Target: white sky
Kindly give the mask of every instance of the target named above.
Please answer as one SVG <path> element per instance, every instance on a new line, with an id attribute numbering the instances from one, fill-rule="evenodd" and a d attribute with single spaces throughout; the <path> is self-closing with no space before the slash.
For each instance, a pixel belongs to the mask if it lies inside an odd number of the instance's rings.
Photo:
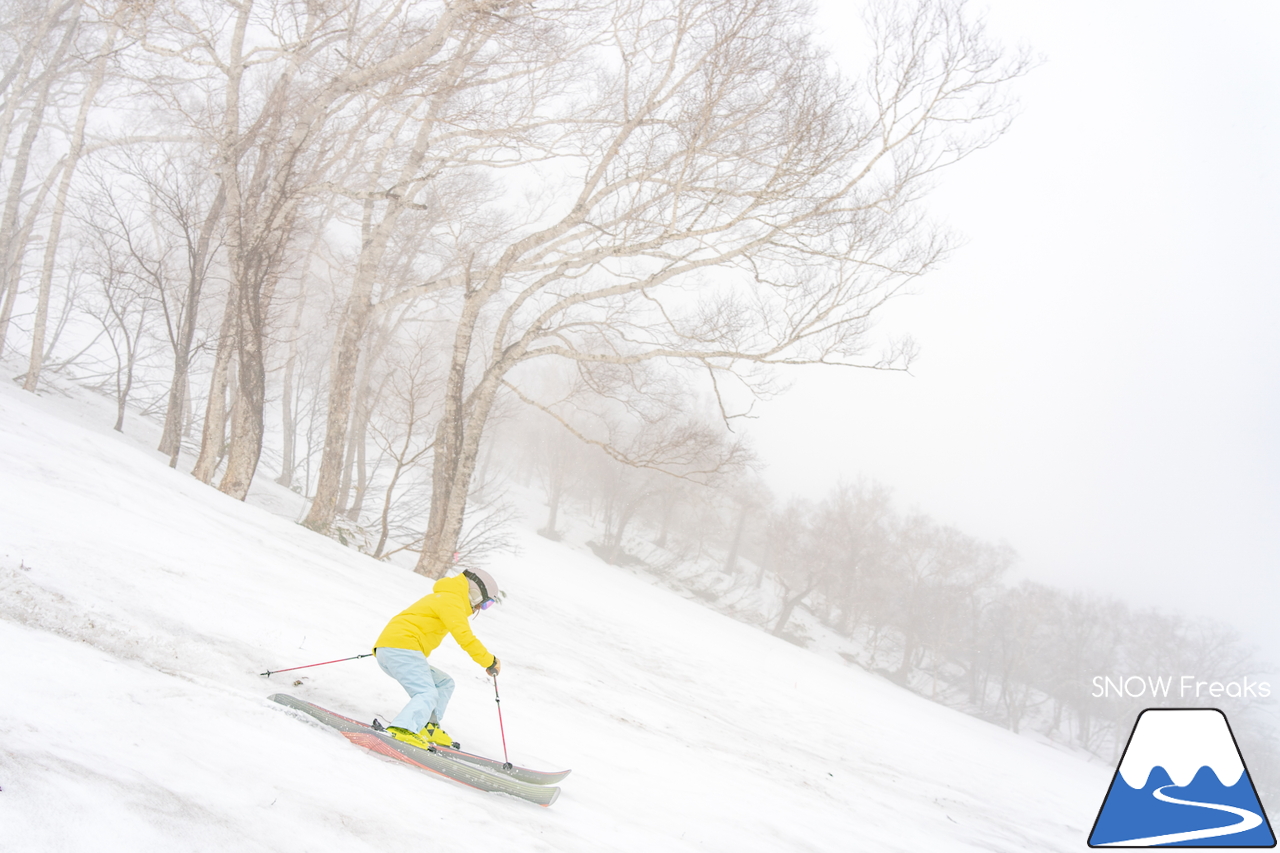
<path id="1" fill-rule="evenodd" d="M 1272 661 L 1280 661 L 1280 633 L 1271 615 L 1280 595 L 1280 394 L 1280 278 L 1274 258 L 1280 232 L 1280 183 L 1274 158 L 1280 150 L 1280 5 L 1264 2 L 1207 5 L 1184 2 L 1007 2 L 987 5 L 989 30 L 1007 45 L 1028 44 L 1045 62 L 1017 87 L 1022 113 L 1008 136 L 945 176 L 929 207 L 967 241 L 945 268 L 883 315 L 882 330 L 912 333 L 924 350 L 911 375 L 815 370 L 792 374 L 797 387 L 764 410 L 753 431 L 775 489 L 818 497 L 841 476 L 869 475 L 894 488 L 900 508 L 915 507 L 978 537 L 1008 541 L 1022 556 L 1021 573 L 1056 585 L 1109 592 L 1136 604 L 1203 613 L 1238 624 Z M 834 4 L 821 10 L 817 22 L 838 54 L 838 35 L 851 29 Z"/>

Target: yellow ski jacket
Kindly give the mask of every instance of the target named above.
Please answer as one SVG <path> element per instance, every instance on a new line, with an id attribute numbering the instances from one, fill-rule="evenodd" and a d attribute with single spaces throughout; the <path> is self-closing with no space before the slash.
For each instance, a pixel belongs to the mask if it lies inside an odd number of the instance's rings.
<path id="1" fill-rule="evenodd" d="M 417 650 L 428 656 L 440 644 L 446 634 L 451 634 L 462 649 L 468 653 L 476 663 L 485 668 L 491 667 L 497 659 L 472 632 L 468 620 L 471 611 L 467 578 L 461 574 L 436 580 L 432 593 L 422 598 L 391 619 L 374 644 L 375 649 L 384 647 Z"/>

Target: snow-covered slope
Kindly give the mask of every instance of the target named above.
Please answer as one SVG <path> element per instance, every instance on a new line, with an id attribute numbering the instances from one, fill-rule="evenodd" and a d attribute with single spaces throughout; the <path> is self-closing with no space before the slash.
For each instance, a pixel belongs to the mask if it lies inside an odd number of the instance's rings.
<path id="1" fill-rule="evenodd" d="M 361 719 L 395 714 L 404 698 L 370 658 L 263 679 L 261 671 L 363 653 L 389 617 L 429 590 L 430 582 L 403 568 L 371 560 L 255 506 L 227 499 L 122 437 L 68 417 L 55 400 L 39 400 L 7 386 L 0 391 L 0 844 L 5 851 L 584 851 L 1041 851 L 1082 849 L 1111 771 L 932 704 L 873 676 L 777 640 L 592 558 L 522 531 L 520 556 L 501 558 L 488 567 L 511 592 L 508 602 L 477 617 L 475 631 L 503 660 L 502 705 L 512 760 L 532 766 L 574 769 L 551 809 L 471 790 L 371 755 L 265 699 L 282 690 Z M 502 754 L 491 682 L 449 640 L 432 658 L 459 681 L 445 727 L 469 749 Z"/>

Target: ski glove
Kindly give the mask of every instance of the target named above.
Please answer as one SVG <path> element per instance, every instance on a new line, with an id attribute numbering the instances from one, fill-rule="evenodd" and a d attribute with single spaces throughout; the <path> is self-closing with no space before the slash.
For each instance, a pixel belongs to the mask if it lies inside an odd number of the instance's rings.
<path id="1" fill-rule="evenodd" d="M 493 663 L 485 669 L 488 675 L 495 677 L 500 673 L 500 662 L 495 654 Z"/>

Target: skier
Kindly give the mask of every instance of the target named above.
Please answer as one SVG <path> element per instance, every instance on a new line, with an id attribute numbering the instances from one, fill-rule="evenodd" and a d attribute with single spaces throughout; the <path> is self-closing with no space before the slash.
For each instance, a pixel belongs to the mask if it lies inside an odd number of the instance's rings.
<path id="1" fill-rule="evenodd" d="M 388 727 L 387 732 L 398 740 L 423 748 L 433 744 L 456 747 L 451 737 L 439 726 L 454 688 L 453 678 L 429 664 L 428 657 L 448 633 L 491 676 L 498 676 L 501 663 L 472 632 L 466 619 L 497 603 L 502 595 L 494 578 L 482 569 L 472 569 L 434 582 L 433 591 L 391 619 L 375 643 L 374 652 L 380 668 L 399 683 L 410 696 L 410 700 Z"/>

